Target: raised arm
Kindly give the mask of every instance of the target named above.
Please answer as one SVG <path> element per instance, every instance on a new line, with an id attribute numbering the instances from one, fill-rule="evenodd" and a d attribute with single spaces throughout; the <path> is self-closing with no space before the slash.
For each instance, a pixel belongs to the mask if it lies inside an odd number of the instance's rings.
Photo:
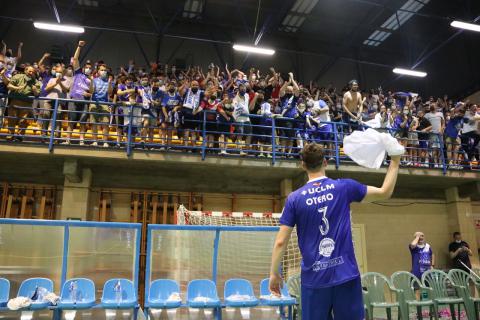
<path id="1" fill-rule="evenodd" d="M 371 186 L 367 186 L 367 193 L 363 201 L 366 202 L 370 202 L 389 199 L 392 196 L 397 179 L 399 168 L 400 160 L 401 156 L 392 156 L 391 159 L 390 164 L 383 182 L 382 186 L 380 188 Z"/>
<path id="2" fill-rule="evenodd" d="M 411 243 L 410 243 L 409 247 L 412 249 L 416 248 L 418 244 L 421 234 L 418 232 L 416 232 L 415 235 L 415 237 Z"/>
<path id="3" fill-rule="evenodd" d="M 188 80 L 185 80 L 181 87 L 179 88 L 179 92 L 180 96 L 184 97 L 183 96 L 185 95 L 187 88 L 188 90 L 189 84 Z"/>
<path id="4" fill-rule="evenodd" d="M 300 89 L 297 83 L 294 78 L 294 76 L 292 72 L 289 73 L 290 81 L 293 87 L 294 95 L 297 96 L 299 95 Z"/>
<path id="5" fill-rule="evenodd" d="M 85 45 L 85 41 L 79 41 L 79 42 L 73 57 L 73 67 L 74 71 L 80 69 L 79 57 L 80 57 L 81 48 Z"/>
<path id="6" fill-rule="evenodd" d="M 18 46 L 16 60 L 16 61 L 18 64 L 22 57 L 22 52 L 23 42 L 20 42 Z"/>
<path id="7" fill-rule="evenodd" d="M 254 108 L 258 98 L 259 94 L 257 93 L 255 93 L 254 97 L 249 103 L 249 111 L 252 111 Z"/>
<path id="8" fill-rule="evenodd" d="M 281 88 L 279 93 L 280 97 L 283 97 L 285 94 L 286 89 L 290 83 L 291 78 L 289 81 L 285 81 Z"/>
<path id="9" fill-rule="evenodd" d="M 43 65 L 45 60 L 49 57 L 50 57 L 50 53 L 44 53 L 43 55 L 37 63 L 39 67 L 40 66 Z"/>

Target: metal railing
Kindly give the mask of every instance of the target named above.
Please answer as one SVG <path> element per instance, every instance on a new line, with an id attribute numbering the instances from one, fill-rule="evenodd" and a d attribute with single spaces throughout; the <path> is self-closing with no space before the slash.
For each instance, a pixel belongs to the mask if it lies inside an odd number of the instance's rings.
<path id="1" fill-rule="evenodd" d="M 209 156 L 250 157 L 268 158 L 273 165 L 277 162 L 299 158 L 299 152 L 305 143 L 314 141 L 324 145 L 327 158 L 335 162 L 337 170 L 342 163 L 353 163 L 342 151 L 343 137 L 351 133 L 353 129 L 350 124 L 339 122 L 321 122 L 310 128 L 304 121 L 274 116 L 270 117 L 251 114 L 242 116 L 251 120 L 243 122 L 228 121 L 220 115 L 209 117 L 210 111 L 203 111 L 185 118 L 183 110 L 168 113 L 169 122 L 159 123 L 160 116 L 164 117 L 161 106 L 155 106 L 148 109 L 139 104 L 103 102 L 68 99 L 56 99 L 28 97 L 22 105 L 16 105 L 13 100 L 0 113 L 0 142 L 4 140 L 48 145 L 50 151 L 63 144 L 96 147 L 114 147 L 125 150 L 129 156 L 136 150 L 198 153 L 203 160 Z M 390 133 L 406 146 L 407 152 L 402 159 L 402 166 L 442 169 L 445 174 L 450 169 L 470 169 L 472 164 L 468 159 L 467 154 L 469 139 L 460 144 L 456 139 L 445 141 L 442 134 L 411 131 L 402 134 L 399 130 L 384 128 L 378 130 Z M 356 129 L 364 130 L 367 126 L 357 124 Z"/>

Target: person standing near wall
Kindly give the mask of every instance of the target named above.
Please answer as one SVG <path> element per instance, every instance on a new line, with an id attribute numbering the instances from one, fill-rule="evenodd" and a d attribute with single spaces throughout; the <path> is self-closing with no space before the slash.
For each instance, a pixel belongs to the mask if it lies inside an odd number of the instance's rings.
<path id="1" fill-rule="evenodd" d="M 470 258 L 473 254 L 468 243 L 462 240 L 461 232 L 454 232 L 453 235 L 454 241 L 449 244 L 449 250 L 450 256 L 452 260 L 454 270 L 455 269 L 459 269 L 464 271 L 470 274 L 471 265 Z"/>
<path id="2" fill-rule="evenodd" d="M 411 272 L 418 278 L 421 279 L 423 273 L 429 270 L 434 268 L 435 264 L 435 256 L 431 247 L 425 240 L 425 236 L 423 232 L 415 232 L 413 241 L 410 243 L 409 247 L 412 258 L 412 268 Z"/>

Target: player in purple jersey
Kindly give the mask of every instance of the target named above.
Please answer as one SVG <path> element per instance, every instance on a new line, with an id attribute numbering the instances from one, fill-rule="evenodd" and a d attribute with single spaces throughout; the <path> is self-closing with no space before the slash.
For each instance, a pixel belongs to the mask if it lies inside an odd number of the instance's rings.
<path id="1" fill-rule="evenodd" d="M 332 314 L 335 320 L 362 320 L 364 316 L 360 275 L 355 257 L 351 229 L 350 203 L 364 201 L 369 202 L 391 198 L 397 178 L 400 156 L 391 156 L 391 163 L 381 188 L 367 186 L 350 179 L 334 180 L 324 176 L 327 164 L 322 146 L 314 143 L 305 146 L 301 152 L 302 166 L 309 178 L 307 184 L 290 194 L 287 199 L 280 222 L 281 226 L 276 239 L 272 255 L 272 264 L 270 274 L 270 289 L 274 295 L 280 295 L 282 280 L 280 273 L 280 264 L 288 244 L 293 228 L 297 226 L 298 244 L 302 257 L 301 272 L 302 320 L 320 320 L 333 319 Z"/>

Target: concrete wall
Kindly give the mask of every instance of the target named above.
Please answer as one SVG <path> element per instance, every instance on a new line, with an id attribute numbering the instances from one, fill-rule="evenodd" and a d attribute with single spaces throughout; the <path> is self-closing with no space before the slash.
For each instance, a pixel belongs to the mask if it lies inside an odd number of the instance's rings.
<path id="1" fill-rule="evenodd" d="M 411 258 L 408 245 L 413 240 L 413 235 L 417 230 L 425 233 L 427 242 L 431 245 L 437 258 L 436 268 L 445 268 L 448 264 L 448 245 L 451 239 L 448 223 L 448 217 L 446 207 L 444 203 L 437 201 L 421 204 L 404 205 L 419 200 L 407 199 L 398 200 L 394 199 L 385 203 L 387 207 L 374 204 L 352 204 L 352 213 L 353 223 L 365 224 L 368 270 L 383 273 L 389 275 L 396 271 L 403 270 L 409 271 L 411 267 Z"/>

